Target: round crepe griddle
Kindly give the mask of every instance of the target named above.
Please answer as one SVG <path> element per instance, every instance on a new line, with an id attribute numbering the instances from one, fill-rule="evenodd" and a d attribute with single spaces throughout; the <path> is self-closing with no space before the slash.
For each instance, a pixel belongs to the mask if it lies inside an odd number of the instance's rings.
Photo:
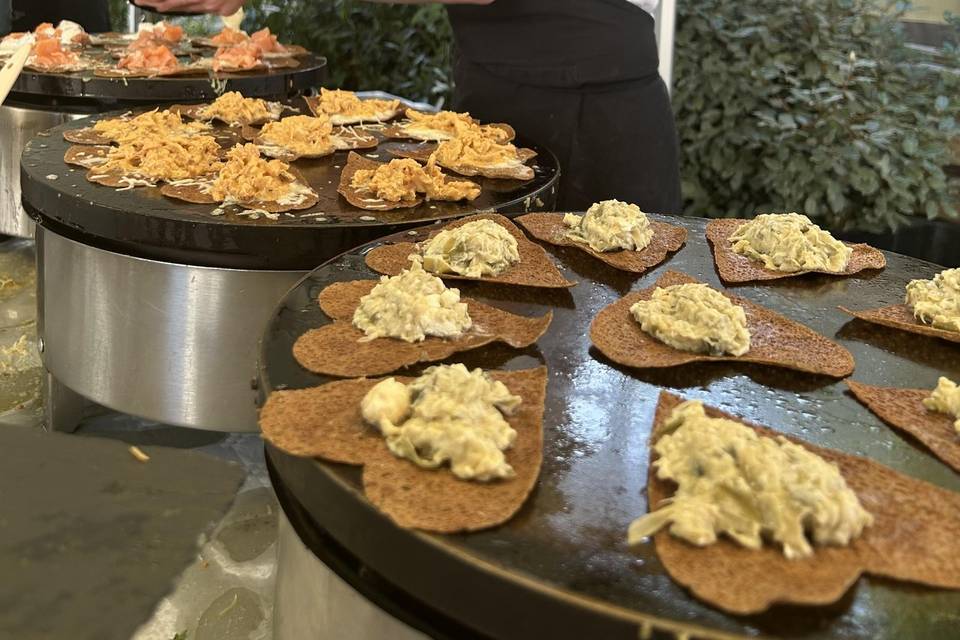
<path id="1" fill-rule="evenodd" d="M 703 363 L 662 370 L 629 370 L 612 365 L 591 346 L 587 328 L 598 311 L 631 291 L 651 286 L 666 268 L 684 272 L 715 287 L 721 287 L 704 234 L 706 220 L 656 217 L 688 228 L 687 246 L 640 278 L 611 268 L 575 248 L 547 246 L 566 276 L 580 283 L 569 290 L 551 291 L 458 281 L 462 294 L 527 316 L 554 310 L 553 324 L 537 345 L 519 352 L 496 344 L 446 360 L 487 368 L 521 369 L 546 363 L 549 373 L 544 429 L 545 450 L 539 484 L 517 516 L 501 527 L 467 535 L 431 535 L 397 528 L 363 498 L 358 468 L 293 457 L 267 445 L 274 483 L 286 511 L 309 546 L 377 604 L 416 625 L 443 623 L 437 637 L 558 638 L 606 638 L 635 640 L 645 628 L 688 634 L 698 638 L 760 636 L 797 639 L 920 639 L 955 635 L 960 592 L 935 590 L 887 580 L 863 578 L 835 604 L 822 607 L 774 607 L 761 615 L 731 616 L 692 597 L 666 574 L 651 543 L 628 548 L 625 542 L 629 522 L 648 511 L 645 496 L 651 423 L 660 388 L 693 398 L 815 444 L 868 457 L 908 475 L 960 492 L 960 476 L 908 438 L 889 428 L 850 395 L 843 381 L 742 363 Z M 866 308 L 898 302 L 909 279 L 930 277 L 942 267 L 887 252 L 887 269 L 841 278 L 813 274 L 771 283 L 730 288 L 737 294 L 798 321 L 849 348 L 858 363 L 852 379 L 875 385 L 933 388 L 940 374 L 960 379 L 960 346 L 854 320 L 837 309 L 838 304 Z M 332 282 L 377 277 L 364 264 L 363 256 L 376 242 L 340 256 L 312 273 L 283 299 L 264 335 L 259 368 L 262 395 L 279 388 L 303 388 L 328 381 L 299 367 L 291 353 L 293 343 L 303 332 L 328 322 L 315 301 L 320 291 Z M 357 573 L 331 555 L 331 548 L 364 568 Z"/>
<path id="2" fill-rule="evenodd" d="M 281 98 L 299 94 L 319 85 L 326 76 L 326 61 L 324 57 L 311 54 L 297 58 L 298 67 L 245 72 L 156 77 L 105 78 L 95 76 L 93 69 L 59 73 L 24 70 L 11 88 L 11 99 L 44 103 L 59 102 L 65 99 L 84 99 L 109 103 L 158 103 L 179 101 L 188 102 L 212 99 L 224 91 L 239 91 L 246 96 Z M 81 53 L 82 58 L 114 65 L 117 61 L 103 46 L 87 46 Z M 179 59 L 184 63 L 191 61 L 191 56 L 180 55 Z M 207 55 L 214 53 L 208 50 Z"/>
<path id="3" fill-rule="evenodd" d="M 224 215 L 213 215 L 217 204 L 194 204 L 163 196 L 158 188 L 143 187 L 122 191 L 88 182 L 85 169 L 63 163 L 64 152 L 72 145 L 63 139 L 63 130 L 93 126 L 95 118 L 84 118 L 45 131 L 27 143 L 21 158 L 21 185 L 25 210 L 42 225 L 68 237 L 110 250 L 153 259 L 227 268 L 308 270 L 346 249 L 417 224 L 493 210 L 510 215 L 551 208 L 555 201 L 559 168 L 555 155 L 520 138 L 521 144 L 534 147 L 539 155 L 533 163 L 537 176 L 529 181 L 479 179 L 483 193 L 472 202 L 425 202 L 417 207 L 387 211 L 367 211 L 352 206 L 336 191 L 349 151 L 340 151 L 321 159 L 301 159 L 291 163 L 321 196 L 317 205 L 309 209 L 281 214 L 277 220 L 239 215 L 230 207 Z M 384 140 L 377 148 L 358 150 L 366 157 L 386 162 L 394 157 L 389 151 L 403 141 Z M 241 141 L 240 129 L 214 122 L 215 134 L 226 146 Z M 309 114 L 301 97 L 287 100 L 287 105 Z M 117 117 L 124 111 L 101 114 L 97 119 Z"/>

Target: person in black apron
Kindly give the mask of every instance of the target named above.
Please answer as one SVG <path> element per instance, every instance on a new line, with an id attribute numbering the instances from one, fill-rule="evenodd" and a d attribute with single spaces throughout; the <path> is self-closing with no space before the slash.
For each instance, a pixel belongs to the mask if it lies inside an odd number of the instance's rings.
<path id="1" fill-rule="evenodd" d="M 636 204 L 646 212 L 678 213 L 681 207 L 677 136 L 668 93 L 658 71 L 658 55 L 652 15 L 626 0 L 500 0 L 484 6 L 447 6 L 457 45 L 453 109 L 467 112 L 483 121 L 503 121 L 556 153 L 562 169 L 558 207 L 563 210 L 583 210 L 596 201 L 615 198 Z"/>
<path id="2" fill-rule="evenodd" d="M 11 0 L 13 32 L 33 31 L 40 23 L 47 22 L 55 25 L 62 20 L 68 20 L 78 23 L 89 33 L 111 31 L 109 5 L 108 0 Z"/>
<path id="3" fill-rule="evenodd" d="M 489 4 L 446 2 L 457 45 L 453 108 L 488 122 L 505 122 L 557 154 L 562 169 L 558 207 L 564 210 L 583 210 L 596 201 L 615 198 L 636 204 L 645 212 L 678 213 L 681 207 L 677 136 L 668 91 L 658 72 L 658 54 L 652 15 L 629 0 L 497 0 Z M 203 10 L 220 13 L 235 10 L 238 0 L 134 0 L 164 11 Z"/>

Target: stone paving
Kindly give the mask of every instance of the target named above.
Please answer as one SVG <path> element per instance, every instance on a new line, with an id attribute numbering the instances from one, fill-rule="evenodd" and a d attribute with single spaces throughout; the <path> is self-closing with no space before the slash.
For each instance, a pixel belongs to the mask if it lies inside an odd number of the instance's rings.
<path id="1" fill-rule="evenodd" d="M 201 548 L 196 560 L 181 576 L 174 591 L 157 604 L 153 617 L 138 630 L 132 640 L 271 640 L 276 557 L 277 519 L 278 507 L 267 476 L 259 434 L 209 432 L 170 426 L 135 418 L 93 405 L 89 406 L 75 437 L 100 437 L 117 439 L 131 444 L 188 448 L 240 463 L 247 471 L 246 481 L 240 489 L 234 505 Z M 13 239 L 0 243 L 0 426 L 11 424 L 44 427 L 42 392 L 43 371 L 37 349 L 36 320 L 36 277 L 33 241 Z"/>

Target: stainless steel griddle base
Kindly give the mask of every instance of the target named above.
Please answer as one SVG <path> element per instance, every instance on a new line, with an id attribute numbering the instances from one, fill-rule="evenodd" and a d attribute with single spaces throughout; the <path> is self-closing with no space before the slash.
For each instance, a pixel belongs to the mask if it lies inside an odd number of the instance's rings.
<path id="1" fill-rule="evenodd" d="M 0 234 L 22 237 L 34 237 L 34 223 L 25 213 L 21 204 L 20 175 L 20 158 L 22 149 L 28 140 L 41 131 L 78 118 L 85 117 L 87 113 L 74 114 L 5 105 L 0 107 Z"/>
<path id="2" fill-rule="evenodd" d="M 254 381 L 258 339 L 278 300 L 305 274 L 297 271 L 259 271 L 202 267 L 142 259 L 95 248 L 38 227 L 37 238 L 38 282 L 38 327 L 44 364 L 53 379 L 49 384 L 48 405 L 52 417 L 51 428 L 70 431 L 75 400 L 68 391 L 115 410 L 172 425 L 223 431 L 252 431 L 257 430 Z"/>
<path id="3" fill-rule="evenodd" d="M 413 629 L 369 601 L 320 560 L 302 542 L 282 509 L 279 515 L 277 576 L 273 621 L 274 640 L 300 640 L 306 638 L 323 638 L 327 640 L 424 640 L 428 637 Z"/>

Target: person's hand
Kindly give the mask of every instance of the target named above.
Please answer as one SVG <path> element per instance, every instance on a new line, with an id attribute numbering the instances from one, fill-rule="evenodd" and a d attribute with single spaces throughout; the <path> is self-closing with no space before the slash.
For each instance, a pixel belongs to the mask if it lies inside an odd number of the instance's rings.
<path id="1" fill-rule="evenodd" d="M 162 13 L 169 12 L 216 14 L 223 16 L 231 15 L 244 5 L 244 0 L 134 0 L 134 4 Z"/>

